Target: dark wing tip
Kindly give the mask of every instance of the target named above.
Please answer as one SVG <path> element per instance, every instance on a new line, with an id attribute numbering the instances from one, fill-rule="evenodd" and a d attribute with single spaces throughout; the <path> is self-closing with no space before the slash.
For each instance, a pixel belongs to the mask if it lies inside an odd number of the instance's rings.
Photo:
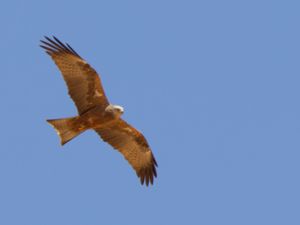
<path id="1" fill-rule="evenodd" d="M 50 38 L 46 36 L 44 36 L 45 40 L 40 40 L 41 44 L 40 47 L 44 48 L 49 55 L 65 53 L 66 54 L 71 54 L 81 58 L 78 54 L 71 46 L 66 43 L 67 44 L 63 44 L 59 39 L 54 36 L 52 36 L 53 39 Z"/>
<path id="2" fill-rule="evenodd" d="M 153 164 L 157 167 L 158 167 L 157 161 L 156 160 L 153 154 L 152 155 Z"/>
<path id="3" fill-rule="evenodd" d="M 147 187 L 149 184 L 153 185 L 154 179 L 154 177 L 157 177 L 156 166 L 157 168 L 157 163 L 153 155 L 152 156 L 152 160 L 151 164 L 146 167 L 142 168 L 137 174 L 139 178 L 140 176 L 140 181 L 142 185 L 145 183 Z"/>

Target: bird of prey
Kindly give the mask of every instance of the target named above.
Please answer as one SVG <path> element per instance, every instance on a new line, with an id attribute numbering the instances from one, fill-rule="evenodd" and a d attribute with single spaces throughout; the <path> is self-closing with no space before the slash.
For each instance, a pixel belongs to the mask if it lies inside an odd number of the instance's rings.
<path id="1" fill-rule="evenodd" d="M 109 103 L 102 86 L 100 78 L 96 71 L 82 58 L 75 51 L 70 45 L 63 43 L 55 37 L 51 38 L 45 36 L 45 40 L 41 40 L 41 46 L 49 54 L 61 72 L 68 88 L 68 92 L 77 107 L 78 112 L 78 116 L 67 118 L 47 120 L 54 128 L 59 136 L 62 144 L 63 145 L 81 133 L 89 129 L 93 129 L 102 139 L 120 152 L 131 165 L 140 179 L 141 183 L 146 185 L 153 184 L 153 180 L 157 175 L 156 170 L 157 164 L 153 154 L 149 145 L 143 134 L 136 129 L 121 118 L 124 111 L 123 107 Z"/>

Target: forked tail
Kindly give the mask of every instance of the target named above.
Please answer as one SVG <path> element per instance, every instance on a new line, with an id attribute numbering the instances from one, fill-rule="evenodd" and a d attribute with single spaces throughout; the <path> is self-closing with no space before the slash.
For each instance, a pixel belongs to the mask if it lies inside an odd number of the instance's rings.
<path id="1" fill-rule="evenodd" d="M 63 145 L 68 142 L 74 138 L 82 132 L 86 130 L 82 127 L 81 127 L 79 122 L 78 121 L 78 117 L 72 117 L 70 118 L 47 120 L 47 122 L 53 126 L 59 136 L 61 141 L 61 145 Z"/>

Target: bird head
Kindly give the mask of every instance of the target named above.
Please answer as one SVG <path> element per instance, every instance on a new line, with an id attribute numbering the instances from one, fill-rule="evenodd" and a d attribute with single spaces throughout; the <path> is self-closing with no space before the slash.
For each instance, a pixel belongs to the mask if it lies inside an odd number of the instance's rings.
<path id="1" fill-rule="evenodd" d="M 119 117 L 124 113 L 124 108 L 118 105 L 114 105 L 110 104 L 110 105 L 106 107 L 105 111 L 111 113 L 115 114 L 114 115 L 114 116 Z"/>
<path id="2" fill-rule="evenodd" d="M 121 106 L 117 105 L 113 105 L 114 111 L 118 114 L 122 115 L 124 112 L 124 108 Z"/>

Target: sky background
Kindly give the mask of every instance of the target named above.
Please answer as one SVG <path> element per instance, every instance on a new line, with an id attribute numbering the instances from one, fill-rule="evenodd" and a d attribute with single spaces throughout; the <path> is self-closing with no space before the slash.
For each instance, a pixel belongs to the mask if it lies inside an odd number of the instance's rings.
<path id="1" fill-rule="evenodd" d="M 98 224 L 117 225 L 183 224 L 230 225 L 300 224 L 300 75 L 300 60 L 299 1 L 256 0 L 248 1 L 229 0 L 199 1 L 38 1 L 33 0 L 21 1 L 12 0 L 0 2 L 0 25 L 1 29 L 0 56 L 1 73 L 0 78 L 1 121 L 0 168 L 0 224 L 11 225 L 94 225 Z M 59 71 L 51 60 L 38 45 L 44 35 L 54 35 L 68 43 L 99 72 L 107 95 L 110 101 L 126 108 L 123 118 L 143 132 L 150 144 L 158 162 L 158 177 L 152 187 L 141 186 L 133 170 L 119 153 L 105 143 L 92 131 L 86 132 L 62 147 L 54 130 L 44 120 L 76 115 L 75 106 L 67 94 L 67 90 Z"/>

